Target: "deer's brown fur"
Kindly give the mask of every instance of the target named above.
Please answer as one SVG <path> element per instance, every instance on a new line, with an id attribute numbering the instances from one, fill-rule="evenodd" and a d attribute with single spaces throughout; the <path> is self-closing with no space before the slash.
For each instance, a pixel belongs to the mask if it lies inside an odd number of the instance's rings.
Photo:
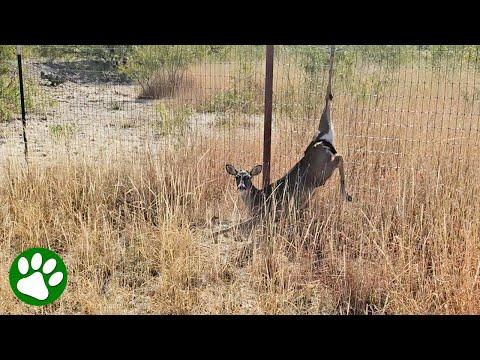
<path id="1" fill-rule="evenodd" d="M 262 189 L 257 189 L 251 182 L 251 177 L 258 175 L 261 170 L 261 165 L 257 165 L 250 172 L 243 170 L 238 171 L 231 165 L 227 165 L 226 169 L 229 174 L 236 176 L 238 188 L 241 192 L 242 197 L 251 214 L 255 215 L 273 210 L 281 210 L 287 202 L 294 201 L 297 206 L 302 206 L 310 197 L 316 188 L 325 184 L 337 168 L 339 169 L 341 194 L 344 200 L 351 201 L 351 196 L 345 191 L 345 177 L 343 160 L 342 156 L 338 155 L 333 145 L 333 128 L 330 118 L 332 96 L 332 81 L 334 48 L 333 47 L 330 59 L 330 68 L 325 107 L 319 122 L 318 130 L 313 139 L 306 149 L 303 156 L 285 176 Z"/>

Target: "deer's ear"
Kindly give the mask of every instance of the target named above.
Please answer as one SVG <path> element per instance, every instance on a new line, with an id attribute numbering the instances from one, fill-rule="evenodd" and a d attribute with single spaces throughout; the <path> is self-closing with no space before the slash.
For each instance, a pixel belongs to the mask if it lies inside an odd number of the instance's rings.
<path id="1" fill-rule="evenodd" d="M 237 175 L 237 171 L 234 167 L 233 165 L 227 164 L 226 166 L 226 170 L 228 174 L 235 176 Z"/>
<path id="2" fill-rule="evenodd" d="M 261 165 L 257 165 L 255 166 L 254 166 L 250 172 L 251 176 L 255 176 L 260 174 L 262 170 L 263 166 Z"/>

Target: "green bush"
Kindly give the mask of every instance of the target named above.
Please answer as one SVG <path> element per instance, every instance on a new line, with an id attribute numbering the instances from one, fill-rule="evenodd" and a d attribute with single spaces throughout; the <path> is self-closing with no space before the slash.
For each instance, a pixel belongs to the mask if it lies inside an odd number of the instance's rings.
<path id="1" fill-rule="evenodd" d="M 219 61 L 227 61 L 232 55 L 232 51 L 235 47 L 231 45 L 207 45 L 205 51 L 205 56 L 208 58 L 212 60 Z"/>
<path id="2" fill-rule="evenodd" d="M 133 46 L 129 45 L 41 45 L 37 46 L 33 46 L 32 51 L 33 55 L 43 57 L 53 61 L 57 60 L 64 61 L 89 60 L 91 61 L 102 62 L 112 67 L 116 67 L 123 62 L 125 62 L 132 51 Z"/>
<path id="3" fill-rule="evenodd" d="M 307 80 L 313 80 L 324 70 L 325 70 L 329 63 L 330 52 L 328 46 L 302 46 L 298 49 L 300 54 L 300 63 L 307 76 Z"/>
<path id="4" fill-rule="evenodd" d="M 427 55 L 427 59 L 430 60 L 431 64 L 434 69 L 439 70 L 442 68 L 448 69 L 449 71 L 453 70 L 455 66 L 459 66 L 465 59 L 470 60 L 474 62 L 477 69 L 478 69 L 478 63 L 475 56 L 468 56 L 469 52 L 471 54 L 477 52 L 478 55 L 478 50 L 474 47 L 466 46 L 468 47 L 453 45 L 433 45 L 429 46 L 429 50 Z M 445 76 L 447 71 L 442 71 L 438 73 Z"/>
<path id="5" fill-rule="evenodd" d="M 367 67 L 369 63 L 372 64 L 381 64 L 386 65 L 392 68 L 396 68 L 406 61 L 406 55 L 408 51 L 409 46 L 387 45 L 367 45 L 365 46 L 354 46 L 353 50 L 357 52 L 359 60 Z"/>
<path id="6" fill-rule="evenodd" d="M 141 89 L 140 97 L 146 98 L 157 99 L 174 95 L 186 79 L 185 75 L 189 66 L 206 59 L 210 61 L 228 61 L 232 59 L 242 59 L 242 61 L 250 61 L 262 59 L 265 53 L 264 46 L 244 46 L 220 45 L 195 45 L 191 46 L 183 45 L 158 45 L 154 46 L 133 46 L 130 58 L 127 64 L 121 67 L 121 71 L 140 85 Z"/>
<path id="7" fill-rule="evenodd" d="M 263 88 L 259 86 L 255 78 L 253 62 L 241 61 L 238 75 L 231 76 L 231 86 L 226 90 L 220 93 L 216 94 L 201 105 L 199 110 L 206 112 L 237 112 L 245 114 L 250 114 L 261 113 L 263 109 Z"/>
<path id="8" fill-rule="evenodd" d="M 14 115 L 19 112 L 19 89 L 18 80 L 16 72 L 15 51 L 15 46 L 1 46 L 0 48 L 0 122 L 10 121 L 13 120 Z"/>
<path id="9" fill-rule="evenodd" d="M 212 50 L 211 46 L 189 46 L 167 45 L 157 45 L 153 46 L 134 46 L 131 57 L 127 64 L 121 68 L 122 73 L 126 74 L 129 78 L 135 80 L 141 87 L 141 92 L 140 97 L 151 98 L 160 98 L 173 95 L 184 79 L 188 66 L 200 60 L 206 56 L 208 52 Z"/>
<path id="10" fill-rule="evenodd" d="M 190 107 L 182 107 L 178 109 L 170 109 L 166 107 L 164 103 L 160 103 L 155 106 L 155 120 L 154 127 L 157 132 L 161 135 L 170 135 L 175 134 L 180 135 L 184 134 L 188 127 L 188 121 L 193 113 L 193 109 Z"/>
<path id="11" fill-rule="evenodd" d="M 75 126 L 70 124 L 55 124 L 49 126 L 49 131 L 50 135 L 55 142 L 57 142 L 63 139 L 63 140 L 67 140 L 71 138 L 74 134 L 75 132 Z"/>

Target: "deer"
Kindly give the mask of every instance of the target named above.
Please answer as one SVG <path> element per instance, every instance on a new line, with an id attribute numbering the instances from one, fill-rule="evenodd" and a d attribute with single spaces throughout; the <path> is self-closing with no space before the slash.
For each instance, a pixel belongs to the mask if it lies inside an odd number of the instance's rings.
<path id="1" fill-rule="evenodd" d="M 346 192 L 344 162 L 343 157 L 338 154 L 334 146 L 334 130 L 331 121 L 331 102 L 333 101 L 332 84 L 333 63 L 334 47 L 331 48 L 329 76 L 325 100 L 325 106 L 320 119 L 318 128 L 312 140 L 305 150 L 302 158 L 283 177 L 261 189 L 256 188 L 252 182 L 252 178 L 262 173 L 262 165 L 257 165 L 248 171 L 244 169 L 237 170 L 232 164 L 225 164 L 226 172 L 235 177 L 237 189 L 246 206 L 253 217 L 275 210 L 283 210 L 286 204 L 293 200 L 295 207 L 304 207 L 316 188 L 324 185 L 337 168 L 340 176 L 340 192 L 344 201 L 351 202 L 353 198 Z"/>

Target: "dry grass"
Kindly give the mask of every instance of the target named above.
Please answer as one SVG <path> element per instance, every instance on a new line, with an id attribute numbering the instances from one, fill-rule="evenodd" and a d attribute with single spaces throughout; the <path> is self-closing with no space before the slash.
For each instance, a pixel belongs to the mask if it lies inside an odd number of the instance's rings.
<path id="1" fill-rule="evenodd" d="M 28 169 L 13 161 L 3 167 L 0 191 L 1 242 L 0 247 L 0 313 L 111 313 L 318 314 L 374 314 L 480 313 L 479 273 L 480 269 L 480 212 L 478 172 L 472 153 L 467 161 L 457 162 L 455 152 L 442 152 L 432 161 L 419 158 L 404 160 L 401 170 L 389 170 L 378 176 L 379 170 L 372 166 L 364 176 L 370 178 L 372 191 L 357 193 L 353 204 L 347 205 L 338 202 L 337 174 L 316 196 L 307 212 L 256 229 L 250 233 L 237 233 L 214 239 L 210 234 L 215 225 L 212 220 L 235 222 L 243 215 L 243 205 L 237 201 L 231 181 L 223 172 L 223 165 L 216 161 L 222 152 L 221 146 L 210 144 L 211 151 L 201 156 L 189 147 L 167 151 L 164 158 L 145 157 L 142 162 L 100 160 L 96 163 L 74 163 L 63 160 L 47 165 L 32 163 Z M 63 298 L 43 310 L 21 304 L 10 291 L 7 278 L 9 264 L 20 251 L 33 246 L 49 247 L 62 255 L 69 270 L 69 283 Z M 350 177 L 349 184 L 355 195 L 355 178 Z M 236 162 L 245 163 L 253 159 L 235 158 Z"/>
<path id="2" fill-rule="evenodd" d="M 157 74 L 149 83 L 145 89 L 141 89 L 139 96 L 154 99 L 165 99 L 168 104 L 176 104 L 188 102 L 193 106 L 200 106 L 214 97 L 227 91 L 232 88 L 235 80 L 241 77 L 240 64 L 236 63 L 225 62 L 223 63 L 206 63 L 194 64 L 188 67 L 185 71 L 180 73 L 173 79 L 162 73 Z M 262 95 L 263 78 L 262 71 L 262 64 L 256 63 L 252 65 L 252 75 L 254 78 L 260 95 Z"/>

